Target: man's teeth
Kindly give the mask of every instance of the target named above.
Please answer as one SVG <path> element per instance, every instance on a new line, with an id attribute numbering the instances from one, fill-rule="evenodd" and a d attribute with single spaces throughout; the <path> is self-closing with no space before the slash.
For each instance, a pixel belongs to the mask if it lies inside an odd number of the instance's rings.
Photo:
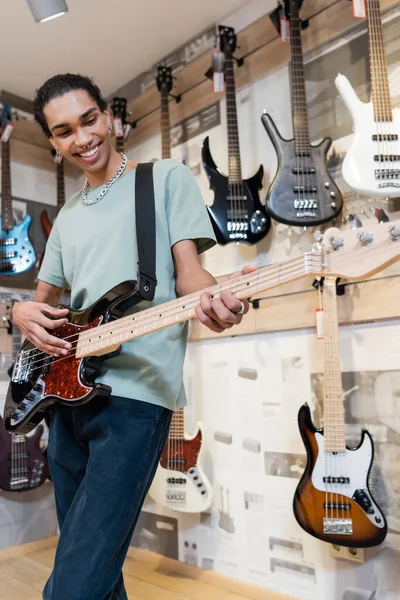
<path id="1" fill-rule="evenodd" d="M 97 146 L 91 150 L 85 153 L 81 153 L 80 156 L 85 157 L 91 157 L 95 155 L 98 151 L 99 147 L 99 145 Z"/>

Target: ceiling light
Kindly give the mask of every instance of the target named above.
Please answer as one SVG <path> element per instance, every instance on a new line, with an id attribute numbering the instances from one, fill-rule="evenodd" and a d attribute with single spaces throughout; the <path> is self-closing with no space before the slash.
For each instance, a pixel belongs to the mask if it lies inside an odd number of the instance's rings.
<path id="1" fill-rule="evenodd" d="M 64 14 L 68 11 L 68 7 L 65 0 L 27 0 L 35 21 L 39 23 L 47 21 L 55 18 Z"/>

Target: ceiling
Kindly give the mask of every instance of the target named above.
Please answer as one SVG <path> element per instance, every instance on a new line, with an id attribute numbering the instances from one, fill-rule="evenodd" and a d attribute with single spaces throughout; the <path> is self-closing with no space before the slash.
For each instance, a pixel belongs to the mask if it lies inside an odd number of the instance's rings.
<path id="1" fill-rule="evenodd" d="M 35 23 L 26 0 L 3 0 L 8 4 L 0 38 L 0 89 L 32 101 L 36 89 L 51 75 L 68 71 L 91 75 L 101 88 L 106 97 L 197 34 L 249 2 L 248 0 L 66 0 L 70 11 L 62 17 L 41 24 Z"/>

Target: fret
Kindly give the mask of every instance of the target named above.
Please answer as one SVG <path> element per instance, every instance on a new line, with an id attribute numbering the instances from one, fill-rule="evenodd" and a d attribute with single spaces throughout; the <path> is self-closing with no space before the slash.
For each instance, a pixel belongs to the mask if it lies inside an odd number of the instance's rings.
<path id="1" fill-rule="evenodd" d="M 378 122 L 384 121 L 388 122 L 392 121 L 392 111 L 389 86 L 387 64 L 383 38 L 383 32 L 380 9 L 379 0 L 366 0 L 366 8 L 368 28 L 371 83 L 371 97 L 374 109 L 374 120 Z"/>
<path id="2" fill-rule="evenodd" d="M 242 179 L 240 152 L 237 115 L 236 92 L 234 71 L 232 53 L 230 49 L 226 49 L 225 54 L 225 79 L 226 101 L 226 110 L 228 141 L 228 155 L 229 177 L 229 183 L 241 183 Z"/>
<path id="3" fill-rule="evenodd" d="M 13 218 L 12 205 L 11 182 L 10 155 L 10 142 L 1 142 L 2 146 L 2 214 L 2 229 L 5 231 L 10 231 L 13 227 L 14 222 Z"/>
<path id="4" fill-rule="evenodd" d="M 169 92 L 164 88 L 161 92 L 161 127 L 162 149 L 162 158 L 164 159 L 172 157 L 171 156 L 170 124 L 169 107 Z"/>
<path id="5" fill-rule="evenodd" d="M 326 452 L 346 452 L 343 396 L 338 337 L 338 324 L 336 290 L 336 282 L 335 278 L 325 278 L 323 292 L 324 318 L 324 338 L 325 358 L 324 381 L 324 440 Z"/>
<path id="6" fill-rule="evenodd" d="M 119 154 L 123 154 L 124 152 L 124 137 L 117 137 L 116 140 L 116 150 Z"/>
<path id="7" fill-rule="evenodd" d="M 172 416 L 170 429 L 169 434 L 169 439 L 180 440 L 184 440 L 184 409 L 183 408 L 174 411 Z"/>
<path id="8" fill-rule="evenodd" d="M 290 0 L 290 33 L 291 63 L 290 67 L 291 79 L 292 117 L 293 123 L 293 130 L 295 149 L 296 154 L 304 154 L 309 152 L 310 139 L 309 134 L 308 117 L 305 87 L 302 46 L 301 37 L 301 24 L 298 11 L 297 0 Z"/>

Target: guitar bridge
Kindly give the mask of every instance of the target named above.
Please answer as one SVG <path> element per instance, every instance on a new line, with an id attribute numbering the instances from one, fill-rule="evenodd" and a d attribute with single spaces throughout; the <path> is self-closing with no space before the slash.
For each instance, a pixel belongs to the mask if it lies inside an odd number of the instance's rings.
<path id="1" fill-rule="evenodd" d="M 351 535 L 353 534 L 352 519 L 328 518 L 323 518 L 323 525 L 324 533 L 341 535 L 339 534 Z"/>

